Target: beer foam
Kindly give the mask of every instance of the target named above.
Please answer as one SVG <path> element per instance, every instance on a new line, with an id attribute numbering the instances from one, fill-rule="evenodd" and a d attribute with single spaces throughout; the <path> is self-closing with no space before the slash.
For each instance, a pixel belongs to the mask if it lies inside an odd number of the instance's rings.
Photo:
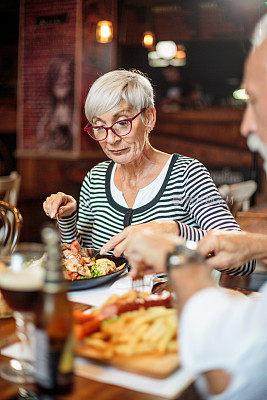
<path id="1" fill-rule="evenodd" d="M 0 272 L 0 288 L 8 290 L 29 291 L 33 291 L 42 289 L 44 278 L 44 270 L 41 268 L 30 268 L 19 272 L 14 272 L 8 269 L 4 272 Z"/>

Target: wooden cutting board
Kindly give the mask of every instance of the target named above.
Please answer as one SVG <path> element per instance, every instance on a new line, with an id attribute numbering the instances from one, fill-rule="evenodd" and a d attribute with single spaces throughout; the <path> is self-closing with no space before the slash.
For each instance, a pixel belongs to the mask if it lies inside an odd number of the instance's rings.
<path id="1" fill-rule="evenodd" d="M 122 370 L 146 376 L 158 379 L 165 379 L 175 371 L 180 365 L 180 360 L 178 354 L 174 353 L 163 355 L 157 355 L 151 354 L 135 356 L 116 356 L 111 359 L 105 359 L 101 357 L 101 355 L 92 348 L 86 344 L 81 344 L 76 345 L 76 355 L 83 357 L 106 364 L 114 366 Z"/>
<path id="2" fill-rule="evenodd" d="M 176 370 L 180 367 L 180 360 L 178 354 L 172 353 L 165 355 L 151 354 L 135 356 L 117 356 L 110 359 L 106 359 L 102 357 L 100 352 L 97 351 L 84 342 L 76 343 L 75 350 L 76 356 L 87 358 L 107 365 L 111 365 L 125 371 L 142 375 L 158 379 L 164 379 L 171 375 Z M 79 303 L 72 303 L 73 309 L 84 310 L 92 307 L 85 304 Z M 86 364 L 83 364 L 82 369 L 86 368 Z"/>

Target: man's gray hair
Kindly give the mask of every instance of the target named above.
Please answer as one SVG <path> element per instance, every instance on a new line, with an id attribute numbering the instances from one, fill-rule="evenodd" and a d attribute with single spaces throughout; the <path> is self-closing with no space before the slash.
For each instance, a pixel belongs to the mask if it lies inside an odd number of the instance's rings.
<path id="1" fill-rule="evenodd" d="M 129 105 L 133 107 L 139 112 L 142 108 L 154 107 L 154 95 L 152 86 L 148 78 L 144 74 L 137 70 L 125 70 L 121 69 L 108 72 L 97 79 L 90 88 L 85 104 L 85 113 L 88 121 L 92 122 L 93 118 L 106 112 L 119 105 L 123 100 Z"/>
<path id="2" fill-rule="evenodd" d="M 267 39 L 267 14 L 265 14 L 259 21 L 255 27 L 252 37 L 251 41 L 252 43 L 252 47 L 254 48 L 258 46 L 263 42 L 266 37 Z"/>

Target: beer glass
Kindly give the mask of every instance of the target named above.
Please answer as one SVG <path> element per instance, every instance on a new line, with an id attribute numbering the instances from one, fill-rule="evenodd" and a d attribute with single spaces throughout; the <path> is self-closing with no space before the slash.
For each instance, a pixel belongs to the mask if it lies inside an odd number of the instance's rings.
<path id="1" fill-rule="evenodd" d="M 20 359 L 12 359 L 5 363 L 0 364 L 0 376 L 5 379 L 18 383 L 24 383 L 33 382 L 33 367 L 31 362 L 27 360 L 27 354 L 31 353 L 31 342 L 30 337 L 33 329 L 34 315 L 34 308 L 36 304 L 43 284 L 44 275 L 44 271 L 38 259 L 43 255 L 41 248 L 35 253 L 25 251 L 22 253 L 15 253 L 10 256 L 0 256 L 0 261 L 3 265 L 0 272 L 0 288 L 4 299 L 13 312 L 16 323 L 16 330 L 17 336 L 20 342 Z"/>

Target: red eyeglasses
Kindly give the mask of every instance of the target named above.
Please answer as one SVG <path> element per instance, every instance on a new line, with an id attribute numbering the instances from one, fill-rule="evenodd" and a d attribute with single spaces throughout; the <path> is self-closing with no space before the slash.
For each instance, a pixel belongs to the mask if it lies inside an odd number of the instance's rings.
<path id="1" fill-rule="evenodd" d="M 93 126 L 90 122 L 85 126 L 83 130 L 91 137 L 95 140 L 98 141 L 102 141 L 106 139 L 107 138 L 109 129 L 116 135 L 120 137 L 123 137 L 127 135 L 131 132 L 132 128 L 132 121 L 140 115 L 147 108 L 142 108 L 140 112 L 135 115 L 134 117 L 121 120 L 118 121 L 113 124 L 109 127 L 106 127 L 101 125 L 97 126 Z"/>

